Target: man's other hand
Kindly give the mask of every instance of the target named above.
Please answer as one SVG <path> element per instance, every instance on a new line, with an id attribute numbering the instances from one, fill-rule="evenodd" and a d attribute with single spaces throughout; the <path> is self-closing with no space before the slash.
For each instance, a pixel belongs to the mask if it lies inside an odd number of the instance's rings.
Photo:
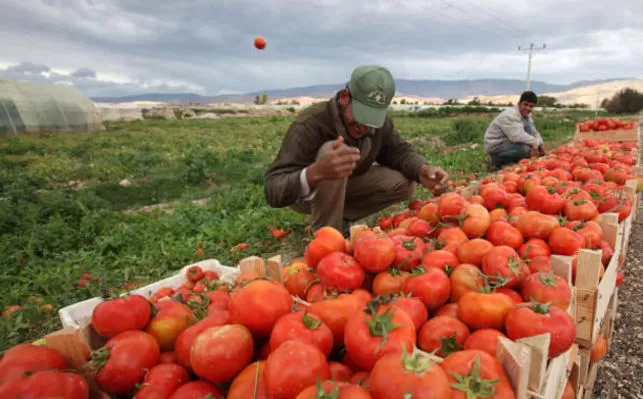
<path id="1" fill-rule="evenodd" d="M 338 139 L 324 143 L 320 149 L 317 159 L 307 170 L 307 178 L 310 186 L 314 188 L 320 181 L 342 179 L 351 175 L 360 158 L 360 152 L 358 148 L 353 147 L 346 145 L 343 141 L 341 135 Z"/>
<path id="2" fill-rule="evenodd" d="M 449 176 L 447 172 L 441 168 L 428 165 L 425 165 L 421 168 L 419 176 L 420 180 L 420 184 L 431 191 L 435 196 L 442 194 L 446 190 Z"/>

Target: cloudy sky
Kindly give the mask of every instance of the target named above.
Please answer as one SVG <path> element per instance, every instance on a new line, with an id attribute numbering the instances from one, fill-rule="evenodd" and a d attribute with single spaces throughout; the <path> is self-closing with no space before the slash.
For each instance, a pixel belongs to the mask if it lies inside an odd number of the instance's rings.
<path id="1" fill-rule="evenodd" d="M 525 78 L 528 54 L 517 50 L 519 46 L 546 44 L 547 48 L 534 54 L 532 79 L 555 83 L 618 77 L 643 77 L 643 1 L 639 0 L 399 0 L 183 0 L 2 0 L 2 22 L 0 28 L 0 78 L 75 85 L 90 96 L 124 95 L 145 92 L 191 92 L 212 95 L 347 81 L 352 69 L 359 64 L 376 63 L 387 66 L 397 78 L 422 79 Z M 253 48 L 253 38 L 259 35 L 266 37 L 267 49 L 260 51 Z"/>

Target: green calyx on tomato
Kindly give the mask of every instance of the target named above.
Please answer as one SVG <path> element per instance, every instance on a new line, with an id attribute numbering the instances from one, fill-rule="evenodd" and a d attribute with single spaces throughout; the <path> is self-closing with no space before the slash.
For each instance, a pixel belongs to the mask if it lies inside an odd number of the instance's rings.
<path id="1" fill-rule="evenodd" d="M 325 390 L 319 377 L 316 382 L 316 392 L 314 398 L 317 399 L 339 399 L 340 390 L 336 383 L 334 383 L 333 388 L 328 392 Z"/>
<path id="2" fill-rule="evenodd" d="M 322 323 L 320 319 L 315 319 L 317 318 L 312 317 L 305 311 L 303 315 L 303 316 L 302 320 L 305 327 L 311 330 L 314 330 L 320 327 Z"/>
<path id="3" fill-rule="evenodd" d="M 463 349 L 463 346 L 459 345 L 456 341 L 456 336 L 455 332 L 452 336 L 446 337 L 441 337 L 441 349 L 442 353 L 445 357 L 450 354 L 459 350 Z"/>
<path id="4" fill-rule="evenodd" d="M 418 276 L 423 274 L 426 273 L 426 269 L 425 267 L 420 265 L 413 268 L 410 273 L 412 278 L 413 277 Z"/>
<path id="5" fill-rule="evenodd" d="M 385 344 L 389 333 L 398 328 L 404 326 L 401 324 L 393 324 L 392 321 L 396 311 L 393 307 L 388 308 L 378 315 L 379 301 L 378 299 L 374 299 L 371 303 L 368 304 L 365 312 L 371 315 L 371 319 L 366 321 L 370 335 L 374 337 L 382 337 L 381 341 L 377 349 L 378 351 Z"/>
<path id="6" fill-rule="evenodd" d="M 414 243 L 415 237 L 412 238 L 408 240 L 404 240 L 403 237 L 401 240 L 403 248 L 410 251 L 414 251 L 416 249 L 417 245 Z"/>
<path id="7" fill-rule="evenodd" d="M 507 284 L 510 280 L 508 277 L 504 277 L 499 273 L 495 276 L 485 274 L 481 272 L 477 273 L 484 279 L 484 284 L 479 289 L 479 293 L 495 293 L 498 288 L 501 288 Z"/>
<path id="8" fill-rule="evenodd" d="M 403 345 L 402 360 L 403 370 L 420 375 L 429 370 L 436 364 L 432 357 L 434 355 L 435 351 L 428 355 L 420 352 L 414 347 L 412 352 L 409 354 Z"/>
<path id="9" fill-rule="evenodd" d="M 550 185 L 546 187 L 548 193 L 551 194 L 557 194 L 557 191 L 555 187 Z"/>
<path id="10" fill-rule="evenodd" d="M 488 380 L 483 378 L 480 373 L 480 357 L 478 356 L 471 371 L 468 375 L 462 375 L 457 373 L 451 372 L 457 382 L 451 384 L 451 387 L 462 392 L 466 393 L 466 399 L 487 398 L 492 398 L 495 394 L 495 387 L 500 381 L 500 379 Z"/>
<path id="11" fill-rule="evenodd" d="M 553 287 L 557 287 L 556 282 L 556 277 L 553 273 L 553 270 L 550 270 L 547 274 L 540 272 L 539 274 L 539 278 L 541 282 L 545 285 Z"/>
<path id="12" fill-rule="evenodd" d="M 89 369 L 93 371 L 92 372 L 97 374 L 105 365 L 109 359 L 111 351 L 111 348 L 107 346 L 104 346 L 92 352 L 91 353 L 91 361 L 85 366 Z"/>
<path id="13" fill-rule="evenodd" d="M 520 260 L 519 259 L 514 257 L 514 258 L 509 259 L 508 264 L 509 269 L 512 271 L 515 276 L 518 276 L 520 273 L 519 267 L 521 264 Z"/>
<path id="14" fill-rule="evenodd" d="M 544 315 L 549 315 L 550 311 L 551 302 L 545 303 L 539 303 L 532 299 L 531 303 L 532 304 L 528 305 L 531 310 L 536 313 Z"/>

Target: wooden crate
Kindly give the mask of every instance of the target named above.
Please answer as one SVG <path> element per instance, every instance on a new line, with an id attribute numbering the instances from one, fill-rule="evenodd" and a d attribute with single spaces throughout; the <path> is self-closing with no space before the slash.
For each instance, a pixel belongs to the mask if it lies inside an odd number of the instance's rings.
<path id="1" fill-rule="evenodd" d="M 577 125 L 574 135 L 574 141 L 580 141 L 584 139 L 597 140 L 605 140 L 625 142 L 629 141 L 640 142 L 640 137 L 639 122 L 634 121 L 633 129 L 626 130 L 622 129 L 616 130 L 582 132 L 581 133 Z"/>
<path id="2" fill-rule="evenodd" d="M 574 386 L 577 399 L 591 399 L 596 381 L 601 362 L 590 362 L 590 354 L 591 348 L 581 348 L 579 351 L 577 361 L 574 368 L 577 368 L 578 376 L 578 384 Z M 603 325 L 601 329 L 601 333 L 605 338 L 608 344 L 608 351 L 611 346 L 613 336 L 618 305 L 618 288 L 612 296 L 607 314 Z"/>

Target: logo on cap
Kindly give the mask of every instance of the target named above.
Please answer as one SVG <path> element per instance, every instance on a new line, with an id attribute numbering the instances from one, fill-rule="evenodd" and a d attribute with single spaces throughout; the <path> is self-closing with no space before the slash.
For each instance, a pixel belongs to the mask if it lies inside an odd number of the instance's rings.
<path id="1" fill-rule="evenodd" d="M 378 91 L 373 91 L 369 93 L 367 97 L 367 101 L 378 104 L 379 105 L 386 105 L 386 96 L 384 92 L 382 91 L 376 90 Z"/>

